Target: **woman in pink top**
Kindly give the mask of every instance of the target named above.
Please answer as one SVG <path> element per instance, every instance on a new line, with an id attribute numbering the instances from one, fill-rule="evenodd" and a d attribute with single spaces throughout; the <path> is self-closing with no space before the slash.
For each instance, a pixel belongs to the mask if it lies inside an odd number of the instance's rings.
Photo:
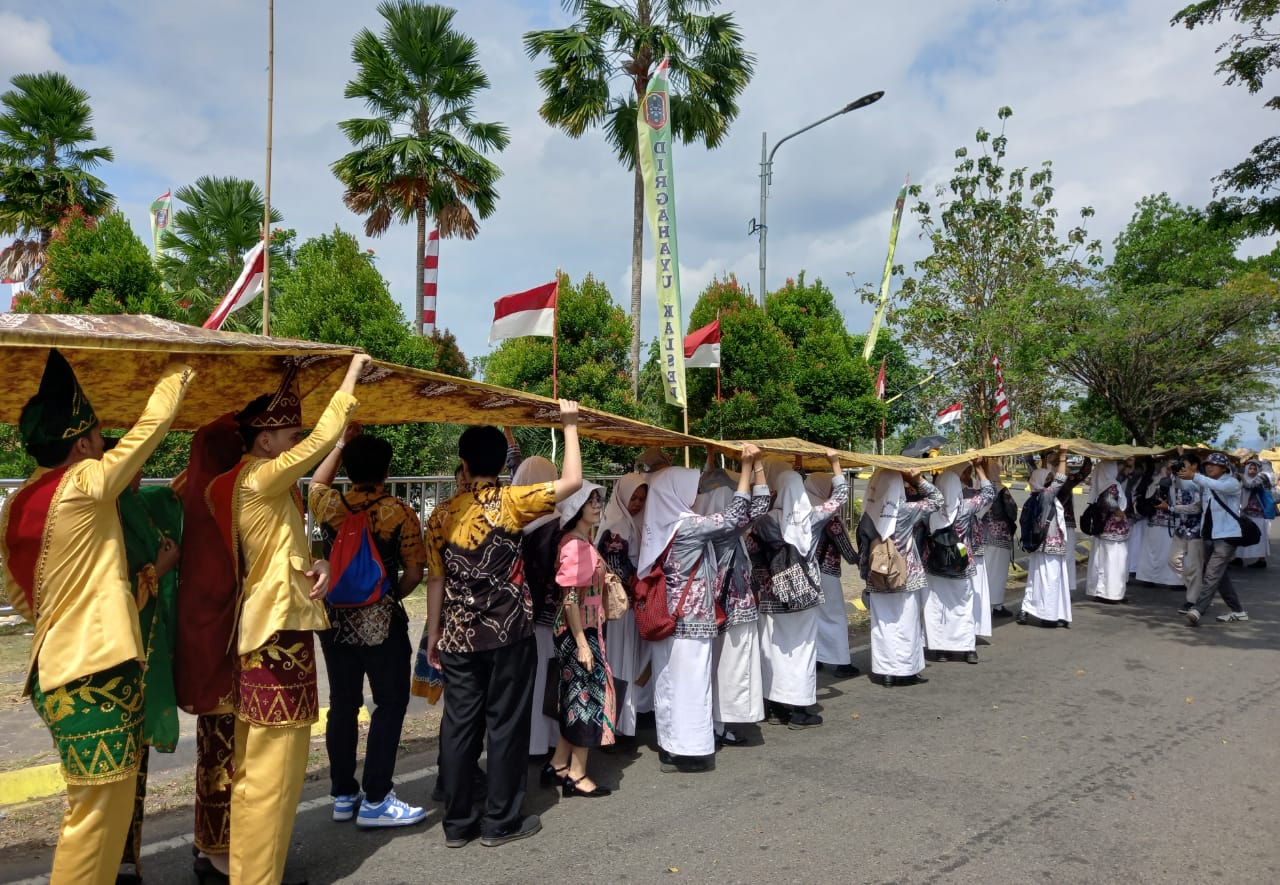
<path id="1" fill-rule="evenodd" d="M 604 651 L 601 630 L 605 620 L 603 606 L 604 564 L 594 547 L 590 536 L 602 516 L 602 487 L 585 481 L 581 489 L 558 505 L 563 536 L 558 553 L 556 581 L 564 593 L 555 625 L 555 647 L 560 673 L 559 710 L 560 738 L 548 767 L 562 780 L 564 796 L 604 797 L 613 791 L 597 785 L 587 776 L 586 765 L 589 748 L 614 744 L 615 702 L 612 677 Z"/>

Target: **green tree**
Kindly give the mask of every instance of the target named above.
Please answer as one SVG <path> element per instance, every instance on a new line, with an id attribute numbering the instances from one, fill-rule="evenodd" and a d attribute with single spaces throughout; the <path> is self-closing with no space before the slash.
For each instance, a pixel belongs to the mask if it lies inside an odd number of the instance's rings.
<path id="1" fill-rule="evenodd" d="M 280 336 L 360 346 L 377 359 L 470 378 L 469 363 L 448 331 L 425 340 L 411 329 L 369 253 L 361 251 L 355 237 L 336 228 L 331 234 L 311 238 L 298 247 L 291 261 L 273 281 L 273 331 Z M 391 471 L 397 475 L 416 475 L 451 471 L 456 460 L 457 425 L 425 423 L 373 428 L 368 431 L 391 441 L 394 453 Z"/>
<path id="2" fill-rule="evenodd" d="M 1226 51 L 1216 70 L 1226 76 L 1226 83 L 1243 85 L 1251 95 L 1259 93 L 1268 74 L 1280 67 L 1280 35 L 1271 23 L 1280 11 L 1280 3 L 1275 0 L 1200 0 L 1184 7 L 1174 15 L 1170 25 L 1182 25 L 1189 29 L 1216 24 L 1224 20 L 1235 21 L 1243 30 L 1232 35 L 1218 47 L 1218 52 Z M 1231 224 L 1242 220 L 1253 233 L 1264 233 L 1280 230 L 1280 197 L 1274 193 L 1280 184 L 1280 137 L 1270 137 L 1255 145 L 1246 159 L 1216 176 L 1215 196 L 1228 194 L 1210 206 L 1211 217 Z M 1280 96 L 1273 96 L 1264 105 L 1269 109 L 1280 110 Z"/>
<path id="3" fill-rule="evenodd" d="M 98 216 L 115 203 L 104 183 L 89 171 L 114 158 L 110 147 L 89 145 L 96 140 L 88 94 L 59 72 L 17 74 L 9 81 L 14 88 L 0 95 L 0 230 L 0 236 L 17 236 L 17 242 L 0 256 L 0 277 L 29 278 L 43 264 L 44 254 L 55 228 L 73 207 L 80 207 L 88 216 Z"/>
<path id="4" fill-rule="evenodd" d="M 352 59 L 359 70 L 345 88 L 345 98 L 362 100 L 372 116 L 349 119 L 338 124 L 355 148 L 331 166 L 345 188 L 344 203 L 357 214 L 366 216 L 365 233 L 379 237 L 395 223 L 417 222 L 414 329 L 422 331 L 423 271 L 428 219 L 433 217 L 442 237 L 473 238 L 479 233 L 478 221 L 493 214 L 498 196 L 496 185 L 502 170 L 485 155 L 505 149 L 510 140 L 505 125 L 476 121 L 474 103 L 479 93 L 491 85 L 477 59 L 477 43 L 452 28 L 455 10 L 408 0 L 392 0 L 377 7 L 386 24 L 380 36 L 364 28 L 353 39 Z"/>
<path id="5" fill-rule="evenodd" d="M 30 294 L 19 298 L 18 305 L 23 310 L 46 313 L 146 313 L 170 318 L 174 316 L 172 301 L 164 296 L 147 247 L 134 233 L 121 212 L 109 212 L 100 218 L 90 217 L 77 208 L 70 211 L 56 228 L 48 244 L 46 260 L 39 284 Z"/>
<path id="6" fill-rule="evenodd" d="M 731 13 L 711 13 L 720 0 L 641 0 L 613 3 L 602 0 L 562 0 L 562 8 L 577 19 L 571 27 L 527 32 L 523 41 L 531 59 L 545 56 L 549 63 L 537 76 L 545 97 L 539 111 L 544 120 L 576 139 L 592 128 L 602 126 L 617 158 L 633 175 L 632 264 L 630 315 L 631 325 L 630 359 L 633 392 L 638 390 L 640 371 L 640 320 L 644 206 L 643 179 L 637 159 L 637 108 L 660 61 L 669 58 L 672 93 L 669 98 L 672 131 L 685 145 L 698 141 L 713 149 L 722 142 L 739 111 L 737 100 L 754 72 L 754 56 L 743 49 L 742 35 Z M 615 93 L 613 83 L 622 85 Z"/>
<path id="7" fill-rule="evenodd" d="M 183 313 L 185 321 L 198 325 L 204 322 L 242 272 L 245 254 L 261 240 L 265 206 L 263 193 L 255 182 L 237 177 L 201 176 L 192 184 L 178 188 L 175 194 L 180 206 L 173 214 L 172 224 L 160 234 L 161 254 L 155 263 Z M 260 331 L 260 312 L 247 307 L 232 315 L 224 328 L 246 331 Z M 273 281 L 278 261 L 284 258 L 282 242 L 273 231 L 272 254 Z M 273 224 L 282 221 L 282 215 L 273 207 L 271 217 Z"/>
<path id="8" fill-rule="evenodd" d="M 901 341 L 882 326 L 873 349 L 871 362 L 866 366 L 873 378 L 877 376 L 882 360 L 885 367 L 885 398 L 886 402 L 885 433 L 889 436 L 923 419 L 929 423 L 929 429 L 913 438 L 931 433 L 932 416 L 927 408 L 922 410 L 921 403 L 927 401 L 928 386 L 923 384 L 924 374 L 916 366 Z M 860 355 L 865 342 L 865 335 L 852 336 L 853 351 Z"/>
<path id="9" fill-rule="evenodd" d="M 964 146 L 955 151 L 959 161 L 948 184 L 937 186 L 938 210 L 923 200 L 912 209 L 931 248 L 929 256 L 914 265 L 920 276 L 904 279 L 901 306 L 891 311 L 890 318 L 935 371 L 944 371 L 950 384 L 948 398 L 958 396 L 965 405 L 966 422 L 985 446 L 993 437 L 995 376 L 989 361 L 993 355 L 1001 357 L 1007 394 L 1032 424 L 1058 415 L 1057 391 L 1052 388 L 1048 350 L 1022 332 L 1024 325 L 1048 309 L 1043 300 L 1060 283 L 1087 279 L 1090 269 L 1080 254 L 1095 262 L 1100 244 L 1089 241 L 1082 225 L 1069 230 L 1064 241 L 1057 234 L 1058 211 L 1053 207 L 1053 169 L 1047 160 L 1036 170 L 1004 168 L 1008 144 L 1003 126 L 1013 112 L 1007 107 L 997 111 L 1002 126 L 998 135 L 981 128 L 976 132 L 977 157 Z M 1081 209 L 1081 219 L 1092 216 L 1092 209 Z M 920 186 L 912 186 L 912 195 L 920 195 Z"/>

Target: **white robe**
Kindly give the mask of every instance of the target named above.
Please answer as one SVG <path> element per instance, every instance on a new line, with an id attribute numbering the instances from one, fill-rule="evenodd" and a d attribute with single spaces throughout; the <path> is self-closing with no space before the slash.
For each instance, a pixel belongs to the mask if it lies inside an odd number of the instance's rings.
<path id="1" fill-rule="evenodd" d="M 894 593 L 867 593 L 871 627 L 871 672 L 879 676 L 907 677 L 917 675 L 925 668 L 918 590 Z"/>
<path id="2" fill-rule="evenodd" d="M 1021 611 L 1044 621 L 1072 620 L 1071 606 L 1072 570 L 1068 564 L 1068 556 L 1074 556 L 1073 552 L 1063 555 L 1048 554 L 1042 551 L 1030 553 L 1027 588 L 1022 601 Z"/>
<path id="3" fill-rule="evenodd" d="M 851 664 L 848 628 L 848 618 L 845 600 L 839 577 L 822 573 L 822 584 L 824 603 L 818 610 L 817 660 L 824 664 L 839 666 Z"/>
<path id="4" fill-rule="evenodd" d="M 659 746 L 671 754 L 681 756 L 709 756 L 715 752 L 712 712 L 712 638 L 692 638 L 672 636 L 652 644 L 654 713 Z"/>
<path id="5" fill-rule="evenodd" d="M 1086 591 L 1088 595 L 1110 600 L 1119 600 L 1125 596 L 1127 578 L 1129 573 L 1128 562 L 1129 546 L 1126 540 L 1105 540 L 1095 537 L 1089 558 Z"/>
<path id="6" fill-rule="evenodd" d="M 972 586 L 969 577 L 946 578 L 929 575 L 924 608 L 924 620 L 927 646 L 930 650 L 936 652 L 966 652 L 975 650 L 975 626 L 973 605 Z"/>
<path id="7" fill-rule="evenodd" d="M 753 723 L 765 719 L 763 696 L 762 669 L 757 622 L 733 624 L 715 638 L 713 650 L 713 718 L 716 723 Z"/>
<path id="8" fill-rule="evenodd" d="M 1004 606 L 1009 573 L 1013 555 L 1013 549 L 994 546 L 987 546 L 984 556 L 984 566 L 987 574 L 991 607 Z"/>
<path id="9" fill-rule="evenodd" d="M 1173 571 L 1169 564 L 1169 558 L 1173 540 L 1167 527 L 1159 525 L 1149 525 L 1145 535 L 1139 560 L 1133 570 L 1137 580 L 1167 586 L 1183 587 L 1183 583 L 1179 575 Z"/>
<path id="10" fill-rule="evenodd" d="M 1141 552 L 1149 525 L 1145 518 L 1134 518 L 1129 521 L 1130 534 L 1128 541 L 1128 565 L 1131 573 L 1136 569 L 1141 557 Z"/>
<path id="11" fill-rule="evenodd" d="M 651 675 L 645 686 L 635 686 L 635 681 L 652 662 L 652 644 L 640 639 L 633 611 L 629 606 L 622 618 L 608 623 L 606 637 L 606 656 L 615 679 L 626 683 L 617 700 L 617 719 L 614 731 L 625 736 L 634 736 L 636 732 L 636 715 L 653 710 L 653 681 Z"/>
<path id="12" fill-rule="evenodd" d="M 975 574 L 970 580 L 972 588 L 972 597 L 976 635 L 988 638 L 992 637 L 992 607 L 989 582 L 986 565 L 986 554 L 971 557 L 975 567 Z"/>
<path id="13" fill-rule="evenodd" d="M 814 607 L 800 612 L 774 613 L 761 613 L 759 621 L 763 690 L 765 698 L 776 703 L 805 707 L 816 703 L 816 646 L 818 627 L 818 608 Z"/>

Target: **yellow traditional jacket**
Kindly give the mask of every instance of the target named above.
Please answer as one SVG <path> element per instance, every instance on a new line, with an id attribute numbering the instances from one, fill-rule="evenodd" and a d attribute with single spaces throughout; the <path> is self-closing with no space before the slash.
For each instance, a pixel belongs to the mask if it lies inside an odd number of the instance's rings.
<path id="1" fill-rule="evenodd" d="M 35 567 L 32 594 L 37 610 L 31 611 L 26 594 L 10 570 L 6 538 L 11 506 L 23 490 L 10 494 L 0 519 L 0 557 L 6 564 L 2 574 L 9 598 L 19 614 L 35 626 L 24 693 L 30 693 L 32 674 L 38 672 L 41 689 L 47 691 L 131 660 L 145 661 L 145 650 L 140 635 L 138 611 L 130 585 L 117 499 L 167 433 L 194 372 L 185 366 L 170 366 L 162 376 L 139 419 L 117 445 L 99 460 L 87 459 L 67 467 L 53 494 L 44 525 L 41 552 Z M 39 467 L 21 488 L 25 488 L 51 471 Z"/>
<path id="2" fill-rule="evenodd" d="M 287 452 L 271 460 L 249 457 L 237 480 L 236 535 L 243 566 L 244 581 L 238 631 L 238 653 L 244 655 L 264 646 L 272 635 L 283 630 L 324 630 L 330 628 L 323 601 L 309 599 L 313 581 L 305 575 L 312 562 L 296 483 L 326 455 L 340 438 L 346 422 L 359 403 L 354 396 L 336 391 L 311 434 Z"/>

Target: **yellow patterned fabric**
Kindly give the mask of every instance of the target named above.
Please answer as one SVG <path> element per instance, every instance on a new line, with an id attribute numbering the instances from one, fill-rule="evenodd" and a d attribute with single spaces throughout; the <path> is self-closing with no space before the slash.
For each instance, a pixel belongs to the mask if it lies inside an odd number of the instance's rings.
<path id="1" fill-rule="evenodd" d="M 32 704 L 52 735 L 60 757 L 62 774 L 68 784 L 90 785 L 112 782 L 137 775 L 142 744 L 143 706 L 141 667 L 136 661 L 130 661 L 103 672 L 86 676 L 44 693 L 37 678 L 32 687 Z"/>

